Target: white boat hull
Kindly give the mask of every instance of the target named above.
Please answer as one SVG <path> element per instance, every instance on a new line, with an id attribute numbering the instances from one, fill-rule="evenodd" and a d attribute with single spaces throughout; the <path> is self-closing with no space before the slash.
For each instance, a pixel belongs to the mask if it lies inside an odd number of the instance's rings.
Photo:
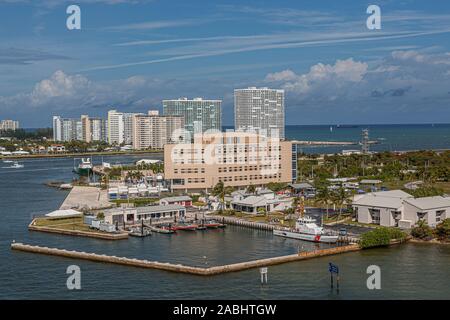
<path id="1" fill-rule="evenodd" d="M 330 243 L 336 243 L 338 239 L 338 236 L 326 235 L 318 235 L 302 233 L 293 231 L 285 230 L 280 230 L 274 229 L 272 234 L 279 236 L 307 241 L 315 242 Z"/>

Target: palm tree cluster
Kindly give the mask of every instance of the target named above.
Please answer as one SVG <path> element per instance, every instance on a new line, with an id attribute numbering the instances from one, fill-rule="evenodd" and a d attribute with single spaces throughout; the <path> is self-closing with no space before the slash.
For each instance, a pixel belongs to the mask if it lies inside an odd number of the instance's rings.
<path id="1" fill-rule="evenodd" d="M 229 186 L 225 186 L 223 181 L 219 181 L 214 187 L 212 191 L 212 195 L 218 197 L 219 201 L 220 201 L 219 206 L 219 211 L 223 211 L 225 208 L 225 196 L 232 193 L 234 189 L 234 188 Z"/>

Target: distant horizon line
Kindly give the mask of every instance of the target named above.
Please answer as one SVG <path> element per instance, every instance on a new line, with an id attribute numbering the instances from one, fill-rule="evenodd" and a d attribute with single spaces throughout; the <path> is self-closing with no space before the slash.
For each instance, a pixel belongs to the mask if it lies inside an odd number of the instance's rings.
<path id="1" fill-rule="evenodd" d="M 286 124 L 285 127 L 319 127 L 324 126 L 335 127 L 358 126 L 356 127 L 365 126 L 396 126 L 419 125 L 431 125 L 429 126 L 438 125 L 450 125 L 450 122 L 429 122 L 427 123 L 377 123 L 373 124 L 361 123 L 356 123 L 334 124 Z M 50 125 L 45 127 L 24 127 L 18 129 L 28 130 L 41 129 L 52 128 Z M 222 128 L 234 128 L 234 124 L 227 124 L 222 126 Z"/>

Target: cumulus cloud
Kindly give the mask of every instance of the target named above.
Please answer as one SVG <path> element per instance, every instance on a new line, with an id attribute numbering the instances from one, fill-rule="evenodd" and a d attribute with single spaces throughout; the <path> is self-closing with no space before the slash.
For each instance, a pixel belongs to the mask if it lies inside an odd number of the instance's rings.
<path id="1" fill-rule="evenodd" d="M 315 91 L 322 90 L 326 88 L 328 91 L 335 90 L 349 84 L 361 82 L 368 69 L 367 63 L 354 61 L 352 58 L 344 60 L 337 60 L 334 65 L 319 63 L 311 67 L 308 73 L 297 75 L 291 70 L 285 70 L 280 72 L 268 74 L 265 80 L 268 82 L 277 82 L 281 84 L 283 88 L 289 92 L 304 94 L 314 94 Z"/>
<path id="2" fill-rule="evenodd" d="M 208 86 L 205 82 L 201 83 L 189 81 L 187 82 L 175 79 L 162 79 L 139 75 L 135 75 L 127 78 L 105 81 L 94 81 L 84 75 L 76 74 L 68 74 L 62 70 L 58 70 L 45 79 L 38 82 L 27 92 L 9 96 L 0 96 L 0 113 L 9 117 L 21 119 L 27 118 L 26 126 L 41 126 L 49 123 L 52 114 L 59 114 L 63 116 L 78 116 L 83 113 L 95 115 L 105 116 L 107 110 L 114 108 L 131 112 L 145 112 L 150 109 L 160 108 L 163 99 L 185 96 L 189 97 L 202 96 L 206 98 L 216 98 L 222 96 L 218 92 L 233 91 L 230 87 L 224 89 L 225 84 L 221 82 L 214 84 L 214 81 L 208 80 L 214 89 Z"/>
<path id="3" fill-rule="evenodd" d="M 357 61 L 351 58 L 343 60 L 338 60 L 333 64 L 318 63 L 310 67 L 309 71 L 305 73 L 297 73 L 290 69 L 268 74 L 264 81 L 266 85 L 284 88 L 287 94 L 286 105 L 288 110 L 305 111 L 304 116 L 323 117 L 321 122 L 335 123 L 332 120 L 360 122 L 404 122 L 443 121 L 445 116 L 450 116 L 450 93 L 448 85 L 450 81 L 450 53 L 427 53 L 411 50 L 409 51 L 394 51 L 384 58 L 378 61 Z"/>
<path id="4" fill-rule="evenodd" d="M 356 61 L 351 58 L 344 60 L 338 60 L 333 64 L 326 64 L 320 63 L 313 65 L 307 73 L 297 74 L 291 70 L 284 70 L 280 72 L 271 73 L 266 76 L 265 81 L 272 84 L 277 85 L 285 89 L 294 101 L 301 102 L 342 99 L 351 102 L 355 100 L 373 97 L 393 96 L 398 97 L 410 94 L 416 98 L 435 97 L 448 91 L 445 84 L 449 81 L 448 73 L 450 69 L 450 57 L 448 53 L 442 54 L 425 54 L 414 51 L 394 51 L 389 56 L 375 64 L 370 68 L 368 62 Z"/>
<path id="5" fill-rule="evenodd" d="M 41 124 L 49 122 L 51 114 L 60 114 L 64 116 L 77 116 L 83 113 L 104 116 L 107 110 L 113 107 L 125 111 L 144 112 L 151 108 L 160 108 L 162 99 L 184 97 L 202 96 L 206 98 L 218 98 L 224 100 L 223 107 L 224 123 L 232 123 L 233 88 L 260 85 L 286 89 L 286 115 L 288 124 L 309 123 L 343 123 L 347 122 L 368 123 L 396 123 L 429 121 L 438 122 L 450 118 L 450 90 L 448 86 L 450 82 L 450 53 L 427 53 L 416 51 L 394 51 L 384 58 L 376 61 L 361 61 L 351 58 L 338 60 L 333 63 L 318 63 L 313 65 L 304 73 L 299 73 L 289 69 L 271 73 L 259 81 L 237 83 L 231 80 L 217 79 L 203 79 L 196 81 L 177 79 L 160 79 L 149 76 L 137 75 L 122 79 L 103 81 L 96 81 L 79 74 L 68 74 L 61 70 L 55 72 L 37 83 L 27 92 L 0 98 L 0 112 L 6 116 L 20 118 L 25 116 Z"/>

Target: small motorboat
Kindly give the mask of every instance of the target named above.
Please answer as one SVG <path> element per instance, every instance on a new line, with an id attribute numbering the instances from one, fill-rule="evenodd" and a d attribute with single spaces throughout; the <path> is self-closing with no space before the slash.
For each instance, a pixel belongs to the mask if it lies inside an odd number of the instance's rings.
<path id="1" fill-rule="evenodd" d="M 208 221 L 203 224 L 208 228 L 213 229 L 221 228 L 225 228 L 225 224 L 220 223 L 215 221 Z"/>
<path id="2" fill-rule="evenodd" d="M 2 167 L 5 168 L 13 168 L 15 169 L 20 168 L 24 168 L 24 165 L 23 164 L 19 164 L 17 161 L 15 162 L 10 166 L 8 167 Z"/>
<path id="3" fill-rule="evenodd" d="M 130 236 L 139 237 L 144 237 L 151 236 L 151 231 L 149 228 L 145 227 L 144 228 L 143 219 L 141 222 L 141 226 L 132 228 L 129 233 Z"/>
<path id="4" fill-rule="evenodd" d="M 178 231 L 178 230 L 187 231 L 195 231 L 197 229 L 198 225 L 194 224 L 187 224 L 182 223 L 175 225 L 171 226 L 171 230 Z"/>
<path id="5" fill-rule="evenodd" d="M 3 163 L 13 163 L 13 161 L 11 160 L 3 160 Z"/>
<path id="6" fill-rule="evenodd" d="M 167 234 L 171 234 L 175 233 L 175 231 L 170 229 L 168 229 L 170 228 L 165 226 L 159 227 L 151 226 L 150 229 L 151 231 L 159 233 Z"/>

